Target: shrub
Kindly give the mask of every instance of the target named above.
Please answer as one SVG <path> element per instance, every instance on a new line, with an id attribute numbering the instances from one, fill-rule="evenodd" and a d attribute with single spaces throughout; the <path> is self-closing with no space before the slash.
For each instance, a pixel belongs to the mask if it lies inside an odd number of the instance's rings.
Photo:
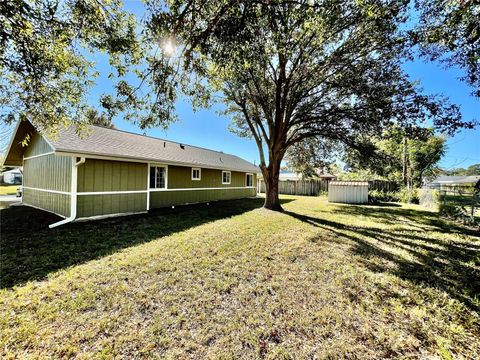
<path id="1" fill-rule="evenodd" d="M 397 202 L 399 201 L 399 197 L 397 192 L 393 192 L 376 190 L 369 190 L 369 202 L 371 203 L 384 202 Z"/>
<path id="2" fill-rule="evenodd" d="M 409 189 L 405 187 L 402 187 L 398 193 L 399 195 L 399 201 L 405 203 L 410 203 L 419 204 L 419 189 L 415 188 L 413 189 Z"/>

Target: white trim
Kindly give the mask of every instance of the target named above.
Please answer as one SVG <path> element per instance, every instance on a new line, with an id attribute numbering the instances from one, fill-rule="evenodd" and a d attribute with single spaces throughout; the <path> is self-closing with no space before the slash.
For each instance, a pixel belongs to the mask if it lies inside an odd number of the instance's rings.
<path id="1" fill-rule="evenodd" d="M 205 190 L 220 190 L 239 189 L 249 189 L 256 188 L 253 186 L 248 186 L 250 187 L 243 186 L 245 187 L 221 187 L 201 188 L 194 188 L 196 187 L 188 188 L 179 188 L 159 189 L 149 189 L 150 192 L 167 191 L 186 191 Z"/>
<path id="2" fill-rule="evenodd" d="M 36 158 L 49 155 L 54 154 L 56 153 L 53 151 L 45 153 L 44 153 L 36 155 L 35 155 L 28 157 L 24 157 L 23 160 L 27 160 Z"/>
<path id="3" fill-rule="evenodd" d="M 146 187 L 147 191 L 147 197 L 146 210 L 149 211 L 150 209 L 150 191 L 148 191 L 150 184 L 150 163 L 147 163 L 147 183 Z"/>
<path id="4" fill-rule="evenodd" d="M 6 151 L 4 153 L 4 157 L 1 164 L 0 165 L 4 166 L 8 166 L 5 162 L 8 156 L 13 145 L 13 142 L 15 138 L 17 132 L 19 128 L 22 121 L 23 120 L 19 120 L 13 131 L 7 148 L 6 147 Z M 22 157 L 22 166 L 23 164 L 23 155 Z"/>
<path id="5" fill-rule="evenodd" d="M 71 157 L 72 164 L 71 181 L 71 185 L 70 212 L 70 216 L 61 221 L 54 223 L 49 225 L 49 228 L 53 228 L 74 221 L 76 217 L 77 211 L 77 191 L 78 171 L 78 167 L 82 164 L 86 162 L 86 158 L 82 156 L 78 162 L 76 162 L 76 157 Z"/>
<path id="6" fill-rule="evenodd" d="M 201 179 L 201 168 L 196 167 L 192 167 L 191 170 L 191 180 L 194 181 L 200 181 Z M 193 174 L 195 170 L 198 170 L 199 174 L 199 177 L 194 179 Z"/>
<path id="7" fill-rule="evenodd" d="M 84 217 L 78 218 L 74 221 L 76 222 L 82 222 L 92 220 L 97 220 L 115 217 L 125 216 L 141 214 L 145 214 L 148 212 L 146 211 L 142 211 L 138 212 L 133 212 L 119 213 L 111 214 L 99 215 L 88 217 Z"/>
<path id="8" fill-rule="evenodd" d="M 155 164 L 167 165 L 172 165 L 186 167 L 198 167 L 216 170 L 221 170 L 239 172 L 243 172 L 252 171 L 252 169 L 247 170 L 239 168 L 230 168 L 218 166 L 211 166 L 202 164 L 194 163 L 183 162 L 167 161 L 160 160 L 156 161 L 154 159 L 144 158 L 131 157 L 127 156 L 110 156 L 102 155 L 95 153 L 74 152 L 62 150 L 55 150 L 56 154 L 62 156 L 83 156 L 92 159 L 108 160 L 130 162 L 142 163 L 146 164 L 149 163 L 153 166 Z M 259 171 L 254 173 L 261 174 L 260 169 L 257 170 Z"/>
<path id="9" fill-rule="evenodd" d="M 226 185 L 231 184 L 231 171 L 222 170 L 222 175 L 221 173 L 222 179 L 221 179 L 222 181 L 222 185 Z M 229 180 L 228 182 L 224 182 L 223 179 L 224 172 L 225 173 L 229 173 Z"/>
<path id="10" fill-rule="evenodd" d="M 38 191 L 54 193 L 66 195 L 71 195 L 71 193 L 69 192 L 53 190 L 38 188 L 31 187 L 25 186 L 22 185 L 22 189 L 26 189 Z"/>
<path id="11" fill-rule="evenodd" d="M 147 190 L 133 190 L 131 191 L 117 191 L 89 192 L 78 192 L 77 194 L 78 196 L 95 195 L 106 195 L 125 194 L 129 194 L 146 193 L 149 191 Z"/>
<path id="12" fill-rule="evenodd" d="M 149 163 L 148 166 L 148 173 L 149 181 L 146 192 L 147 191 L 154 190 L 163 190 L 168 189 L 168 165 L 164 164 L 154 163 Z M 150 188 L 150 168 L 153 167 L 161 167 L 165 168 L 165 187 L 163 188 Z"/>
<path id="13" fill-rule="evenodd" d="M 248 187 L 253 187 L 253 183 L 254 179 L 253 173 L 245 173 L 245 185 L 246 187 L 250 186 Z M 249 186 L 248 183 L 248 176 L 251 176 L 252 178 L 252 185 Z"/>

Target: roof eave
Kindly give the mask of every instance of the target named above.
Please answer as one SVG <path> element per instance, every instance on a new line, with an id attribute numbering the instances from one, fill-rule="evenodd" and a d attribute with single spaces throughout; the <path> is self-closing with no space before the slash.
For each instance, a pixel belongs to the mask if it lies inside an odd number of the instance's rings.
<path id="1" fill-rule="evenodd" d="M 175 165 L 193 167 L 198 167 L 212 169 L 218 169 L 230 171 L 234 171 L 250 173 L 254 173 L 258 174 L 260 169 L 254 168 L 247 169 L 245 168 L 234 168 L 218 166 L 214 166 L 198 163 L 178 162 L 158 159 L 134 157 L 128 156 L 106 155 L 102 153 L 90 152 L 79 152 L 68 149 L 57 148 L 55 152 L 57 155 L 72 156 L 83 156 L 87 157 L 107 160 L 111 160 L 130 161 L 144 163 L 153 163 L 169 165 Z"/>

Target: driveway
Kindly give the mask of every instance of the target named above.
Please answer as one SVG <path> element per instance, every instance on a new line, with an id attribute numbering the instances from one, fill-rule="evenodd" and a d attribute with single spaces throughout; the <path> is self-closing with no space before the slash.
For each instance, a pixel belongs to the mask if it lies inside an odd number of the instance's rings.
<path id="1" fill-rule="evenodd" d="M 20 197 L 16 197 L 16 195 L 0 195 L 0 209 L 8 208 L 10 206 L 14 204 L 20 203 L 22 198 Z"/>

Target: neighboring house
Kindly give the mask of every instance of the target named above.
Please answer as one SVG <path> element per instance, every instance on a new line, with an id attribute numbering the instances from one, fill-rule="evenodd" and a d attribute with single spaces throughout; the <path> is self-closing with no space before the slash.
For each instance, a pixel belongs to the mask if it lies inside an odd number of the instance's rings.
<path id="1" fill-rule="evenodd" d="M 177 205 L 252 197 L 256 195 L 256 174 L 259 168 L 236 156 L 123 131 L 88 125 L 87 133 L 79 136 L 73 126 L 59 131 L 55 137 L 48 137 L 37 131 L 31 123 L 24 121 L 17 124 L 5 158 L 5 166 L 23 166 L 23 204 L 35 207 L 58 214 L 66 219 L 50 226 L 56 226 L 78 219 L 88 219 L 145 212 L 151 209 Z M 29 134 L 31 141 L 28 146 L 22 147 L 22 141 Z"/>
<path id="2" fill-rule="evenodd" d="M 2 173 L 3 182 L 6 184 L 16 185 L 22 183 L 22 174 L 21 170 L 17 168 L 18 169 L 13 169 Z"/>
<path id="3" fill-rule="evenodd" d="M 336 176 L 328 173 L 322 174 L 324 173 L 318 175 L 318 177 L 322 180 L 329 182 L 330 181 L 334 181 L 338 178 Z"/>
<path id="4" fill-rule="evenodd" d="M 288 180 L 292 181 L 301 180 L 302 178 L 303 177 L 299 174 L 293 173 L 280 173 L 279 176 L 279 181 L 284 181 Z"/>
<path id="5" fill-rule="evenodd" d="M 446 187 L 459 186 L 473 186 L 480 180 L 480 176 L 476 175 L 472 176 L 448 176 L 440 176 L 425 185 L 429 186 L 427 187 L 436 188 Z"/>

